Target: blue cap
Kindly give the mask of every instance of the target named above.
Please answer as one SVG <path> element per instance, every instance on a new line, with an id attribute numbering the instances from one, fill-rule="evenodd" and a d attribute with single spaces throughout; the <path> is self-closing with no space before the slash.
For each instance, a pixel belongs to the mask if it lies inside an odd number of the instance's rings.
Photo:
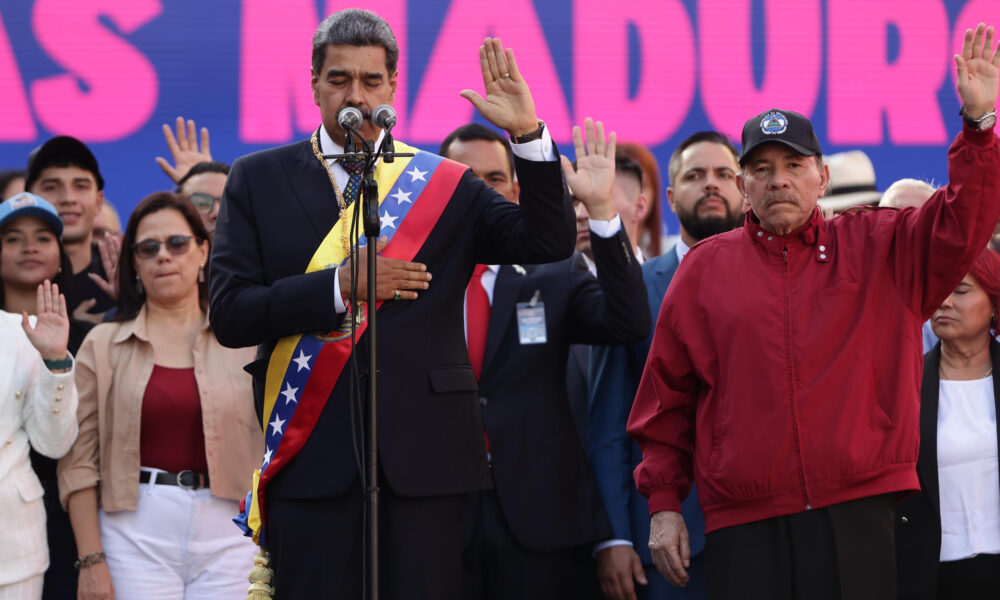
<path id="1" fill-rule="evenodd" d="M 10 221 L 23 216 L 32 216 L 39 217 L 53 228 L 57 235 L 61 237 L 63 230 L 63 223 L 54 206 L 41 197 L 31 193 L 25 192 L 13 196 L 0 203 L 0 230 Z"/>

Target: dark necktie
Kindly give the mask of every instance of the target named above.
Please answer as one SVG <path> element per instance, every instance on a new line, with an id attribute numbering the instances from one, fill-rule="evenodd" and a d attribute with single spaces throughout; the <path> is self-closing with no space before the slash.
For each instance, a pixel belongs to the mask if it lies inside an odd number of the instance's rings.
<path id="1" fill-rule="evenodd" d="M 349 179 L 343 193 L 346 205 L 349 206 L 354 202 L 359 199 L 362 181 L 362 172 L 364 168 L 364 159 L 361 157 L 346 157 L 338 159 L 341 165 L 349 175 Z"/>

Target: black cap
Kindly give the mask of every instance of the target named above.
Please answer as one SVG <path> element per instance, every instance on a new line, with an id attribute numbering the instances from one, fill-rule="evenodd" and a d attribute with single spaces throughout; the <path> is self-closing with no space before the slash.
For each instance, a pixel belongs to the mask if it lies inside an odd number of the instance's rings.
<path id="1" fill-rule="evenodd" d="M 99 191 L 104 189 L 104 180 L 100 173 L 97 161 L 94 155 L 84 143 L 74 137 L 66 136 L 58 136 L 50 139 L 30 153 L 28 157 L 27 174 L 25 184 L 25 189 L 30 191 L 44 169 L 54 164 L 72 164 L 92 173 Z"/>
<path id="2" fill-rule="evenodd" d="M 771 142 L 777 142 L 785 145 L 805 156 L 813 156 L 822 154 L 818 140 L 814 132 L 810 121 L 804 116 L 796 112 L 776 109 L 770 109 L 748 120 L 744 126 L 742 134 L 742 153 L 740 157 L 739 164 L 743 166 L 747 158 L 754 149 L 763 144 Z"/>

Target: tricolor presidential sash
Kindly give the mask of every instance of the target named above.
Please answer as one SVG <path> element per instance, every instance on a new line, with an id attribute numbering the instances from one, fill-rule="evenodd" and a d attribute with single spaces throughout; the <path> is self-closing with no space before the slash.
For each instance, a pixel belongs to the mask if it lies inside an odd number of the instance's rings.
<path id="1" fill-rule="evenodd" d="M 263 521 L 267 484 L 301 449 L 311 433 L 351 354 L 351 330 L 359 337 L 367 329 L 364 309 L 357 315 L 346 314 L 342 328 L 328 334 L 300 334 L 282 338 L 270 355 L 266 372 L 263 414 L 265 451 L 261 467 L 254 472 L 251 489 L 241 504 L 241 513 L 233 521 L 260 546 L 265 544 Z M 399 157 L 392 163 L 380 162 L 374 174 L 379 190 L 380 237 L 388 237 L 388 243 L 380 256 L 408 261 L 412 260 L 437 222 L 457 186 L 466 167 L 396 141 L 396 151 L 415 153 L 414 157 Z M 344 264 L 348 258 L 342 236 L 345 228 L 350 228 L 350 218 L 340 218 L 328 233 L 311 259 L 306 272 L 313 272 Z M 362 236 L 351 240 L 353 245 L 364 246 L 366 239 Z M 359 201 L 347 210 L 348 216 L 358 209 Z"/>

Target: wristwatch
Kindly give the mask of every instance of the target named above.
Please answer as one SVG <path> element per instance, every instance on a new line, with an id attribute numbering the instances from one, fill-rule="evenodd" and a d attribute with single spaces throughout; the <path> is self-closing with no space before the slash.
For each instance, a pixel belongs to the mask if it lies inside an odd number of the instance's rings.
<path id="1" fill-rule="evenodd" d="M 981 131 L 987 130 L 993 128 L 997 121 L 997 113 L 995 109 L 989 112 L 988 112 L 978 119 L 971 119 L 965 112 L 964 107 L 961 108 L 960 114 L 965 122 L 970 128 Z"/>
<path id="2" fill-rule="evenodd" d="M 538 120 L 538 127 L 534 130 L 521 136 L 511 136 L 512 143 L 517 144 L 521 144 L 541 139 L 545 128 L 545 124 L 542 120 Z"/>

